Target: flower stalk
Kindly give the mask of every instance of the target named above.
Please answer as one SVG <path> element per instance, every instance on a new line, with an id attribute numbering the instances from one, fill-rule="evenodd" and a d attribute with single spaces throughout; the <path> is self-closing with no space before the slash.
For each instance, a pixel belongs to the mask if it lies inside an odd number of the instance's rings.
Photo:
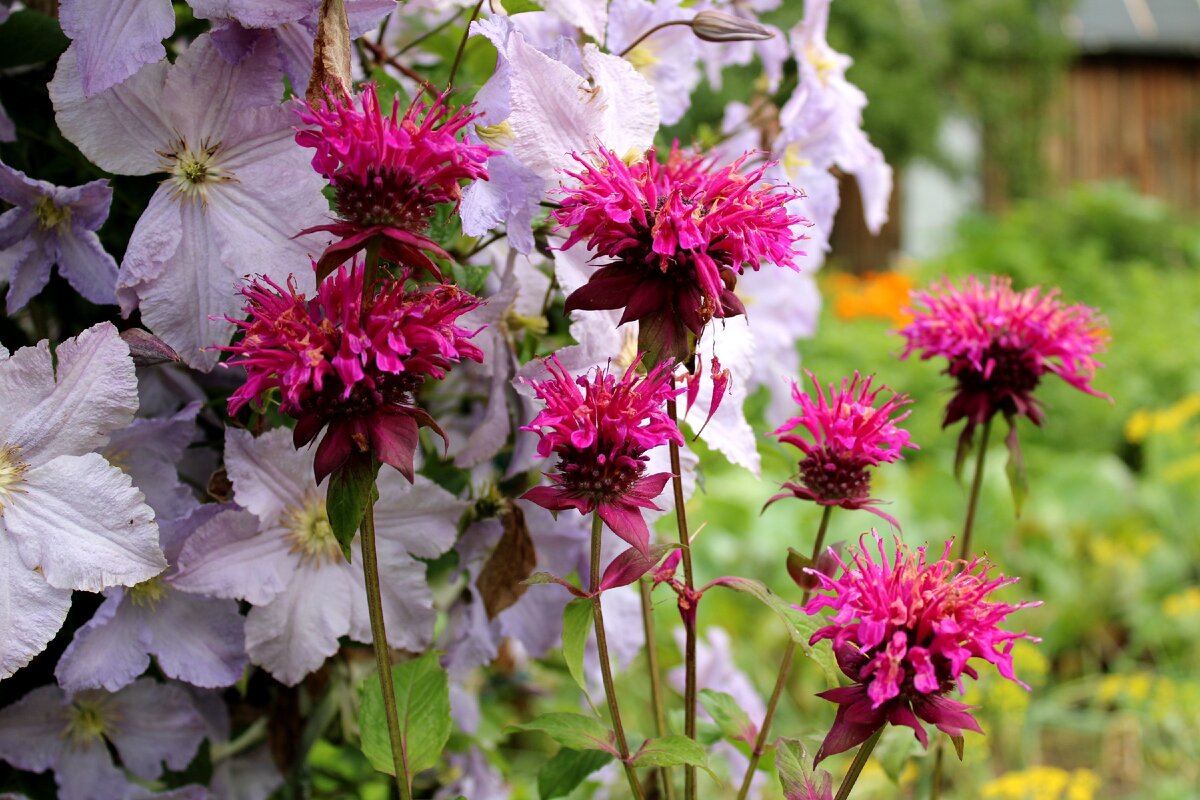
<path id="1" fill-rule="evenodd" d="M 613 681 L 602 610 L 600 586 L 600 568 L 603 521 L 598 512 L 594 513 L 592 524 L 589 590 L 592 592 L 593 614 L 597 644 L 598 656 L 606 698 L 612 721 L 617 747 L 633 796 L 641 800 L 644 796 L 635 770 L 630 761 L 630 753 L 621 718 Z"/>
<path id="2" fill-rule="evenodd" d="M 983 424 L 976 458 L 974 474 L 967 508 L 959 554 L 959 558 L 967 558 L 970 551 L 971 541 L 985 467 L 986 457 L 992 424 L 992 417 Z"/>
<path id="3" fill-rule="evenodd" d="M 758 763 L 763 755 L 775 712 L 788 678 L 796 650 L 796 644 L 790 637 L 781 663 L 776 682 L 767 706 L 763 721 L 753 747 L 743 781 L 738 794 L 738 800 L 744 800 L 748 795 Z M 824 506 L 810 561 L 815 564 L 819 556 L 825 540 L 829 522 L 834 506 Z M 813 591 L 807 588 L 804 593 L 801 605 L 807 605 Z"/>
<path id="4" fill-rule="evenodd" d="M 647 668 L 649 674 L 651 697 L 654 713 L 655 734 L 659 737 L 666 735 L 667 725 L 656 639 L 650 583 L 640 579 L 639 584 L 644 632 L 646 644 Z M 669 767 L 660 767 L 658 774 L 664 797 L 668 800 L 675 800 L 675 791 Z"/>
<path id="5" fill-rule="evenodd" d="M 884 729 L 881 727 L 867 740 L 861 745 L 836 795 L 834 800 L 847 800 Z"/>
<path id="6" fill-rule="evenodd" d="M 396 780 L 401 800 L 411 800 L 413 795 L 405 748 L 400 727 L 392 673 L 391 655 L 387 640 L 382 604 L 379 569 L 376 549 L 374 515 L 374 502 L 375 488 L 372 487 L 371 497 L 368 501 L 361 528 L 361 545 L 373 648 L 380 677 L 380 683 L 387 722 Z"/>
<path id="7" fill-rule="evenodd" d="M 682 556 L 685 584 L 690 594 L 695 587 L 689 535 L 682 481 L 682 472 L 679 445 L 673 439 L 669 444 L 669 450 L 677 527 Z M 695 622 L 695 608 L 690 615 L 683 615 L 685 626 L 685 735 L 692 739 L 696 738 L 697 674 L 697 634 Z M 685 797 L 689 800 L 695 800 L 697 791 L 695 766 L 685 766 Z M 672 398 L 667 401 L 668 415 L 673 424 L 678 424 L 678 413 L 676 400 Z"/>

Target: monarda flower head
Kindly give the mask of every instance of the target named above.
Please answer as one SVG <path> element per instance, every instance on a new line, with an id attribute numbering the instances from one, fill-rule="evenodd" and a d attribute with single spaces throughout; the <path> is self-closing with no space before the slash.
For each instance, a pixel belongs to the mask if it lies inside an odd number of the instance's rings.
<path id="1" fill-rule="evenodd" d="M 801 412 L 772 433 L 782 442 L 795 446 L 805 454 L 799 464 L 799 481 L 783 484 L 784 492 L 770 499 L 767 504 L 792 496 L 827 506 L 868 510 L 898 528 L 898 521 L 874 507 L 881 501 L 870 497 L 870 468 L 902 459 L 902 447 L 918 449 L 910 440 L 909 432 L 896 425 L 909 415 L 908 410 L 893 417 L 899 408 L 911 402 L 906 395 L 895 394 L 877 407 L 876 402 L 887 387 L 882 385 L 873 388 L 871 375 L 864 379 L 856 372 L 852 378 L 843 380 L 841 386 L 829 385 L 827 394 L 812 372 L 807 372 L 816 392 L 815 399 L 793 382 L 793 397 Z M 797 428 L 807 432 L 809 439 L 797 432 Z"/>
<path id="2" fill-rule="evenodd" d="M 999 626 L 1011 612 L 1040 603 L 1009 604 L 986 599 L 992 592 L 1017 581 L 1003 576 L 989 579 L 990 564 L 977 557 L 969 561 L 947 559 L 953 542 L 949 540 L 939 561 L 928 563 L 924 546 L 913 551 L 897 540 L 890 562 L 881 536 L 871 533 L 878 560 L 868 549 L 869 539 L 864 535 L 850 565 L 837 558 L 843 574 L 835 580 L 814 570 L 809 570 L 832 595 L 817 595 L 803 610 L 812 615 L 827 607 L 834 610 L 828 625 L 814 632 L 810 644 L 830 639 L 839 667 L 854 683 L 817 695 L 839 705 L 835 720 L 816 757 L 816 762 L 862 743 L 885 724 L 909 725 L 922 745 L 929 745 L 922 719 L 955 738 L 965 730 L 981 732 L 967 705 L 944 696 L 965 676 L 978 678 L 970 659 L 981 659 L 996 666 L 1002 676 L 1028 688 L 1014 676 L 1011 649 L 1018 639 L 1039 640 L 1026 634 L 1002 630 Z"/>
<path id="3" fill-rule="evenodd" d="M 280 389 L 280 410 L 297 419 L 293 440 L 298 448 L 311 443 L 327 425 L 329 429 L 316 450 L 315 471 L 318 483 L 357 453 L 373 450 L 380 460 L 395 467 L 411 481 L 420 425 L 442 432 L 429 415 L 416 405 L 416 393 L 426 378 L 442 379 L 451 366 L 465 358 L 482 362 L 483 352 L 468 340 L 476 333 L 455 325 L 457 318 L 482 304 L 479 299 L 454 286 L 438 285 L 407 289 L 403 281 L 381 282 L 364 297 L 364 269 L 355 262 L 323 281 L 310 301 L 289 281 L 287 289 L 263 278 L 243 289 L 248 320 L 232 320 L 245 332 L 241 340 L 225 349 L 234 354 L 229 363 L 245 368 L 248 380 L 229 399 L 229 411 L 233 414 L 271 389 Z"/>
<path id="4" fill-rule="evenodd" d="M 461 200 L 460 179 L 487 179 L 486 160 L 497 153 L 484 145 L 464 142 L 459 135 L 475 117 L 468 109 L 451 110 L 440 97 L 430 107 L 418 101 L 409 106 L 401 118 L 395 104 L 390 115 L 384 115 L 374 85 L 366 85 L 358 100 L 329 97 L 326 101 L 304 106 L 297 112 L 302 122 L 315 127 L 298 131 L 296 140 L 301 146 L 314 148 L 313 169 L 328 179 L 335 193 L 339 221 L 302 232 L 326 231 L 342 238 L 327 248 L 319 261 L 319 279 L 378 237 L 382 240 L 381 254 L 385 259 L 439 273 L 435 264 L 422 250 L 449 257 L 425 232 L 438 204 L 457 203 Z"/>
<path id="5" fill-rule="evenodd" d="M 664 404 L 684 390 L 671 388 L 672 362 L 663 362 L 644 375 L 636 374 L 637 360 L 619 377 L 607 370 L 598 369 L 573 379 L 554 355 L 545 361 L 552 378 L 531 382 L 537 397 L 547 405 L 524 429 L 539 434 L 538 453 L 543 457 L 558 454 L 557 471 L 547 474 L 553 485 L 534 487 L 522 497 L 552 511 L 575 509 L 584 515 L 595 511 L 618 536 L 645 553 L 649 551 L 649 533 L 641 509 L 658 510 L 652 501 L 661 493 L 671 473 L 646 474 L 647 452 L 667 442 L 684 443 L 677 426 L 666 413 Z"/>
<path id="6" fill-rule="evenodd" d="M 571 229 L 563 250 L 584 240 L 589 250 L 612 259 L 595 271 L 588 282 L 567 297 L 566 310 L 624 309 L 619 324 L 640 320 L 639 348 L 647 353 L 648 364 L 671 358 L 681 361 L 689 357 L 688 330 L 697 337 L 711 318 L 737 316 L 746 310 L 734 292 L 737 275 L 747 268 L 758 270 L 763 260 L 795 269 L 797 226 L 806 222 L 789 212 L 785 204 L 799 196 L 795 190 L 762 182 L 766 164 L 743 174 L 740 170 L 749 153 L 731 165 L 718 167 L 713 157 L 687 154 L 674 145 L 664 163 L 653 149 L 632 165 L 603 147 L 585 156 L 575 155 L 582 171 L 568 173 L 578 184 L 563 189 L 561 207 L 552 213 L 561 227 Z"/>
<path id="7" fill-rule="evenodd" d="M 957 380 L 957 391 L 947 407 L 944 427 L 966 418 L 965 440 L 969 440 L 974 429 L 1002 411 L 1010 420 L 1022 415 L 1039 425 L 1044 417 L 1033 393 L 1046 373 L 1056 374 L 1075 388 L 1092 395 L 1105 397 L 1090 385 L 1099 364 L 1093 356 L 1103 348 L 1106 339 L 1096 310 L 1082 305 L 1067 306 L 1059 300 L 1059 292 L 1035 287 L 1019 292 L 1013 290 L 1010 279 L 993 275 L 986 284 L 970 275 L 959 289 L 946 280 L 934 285 L 931 290 L 912 293 L 912 322 L 898 332 L 908 340 L 902 358 L 918 350 L 923 360 L 942 355 L 949 362 L 946 372 Z"/>

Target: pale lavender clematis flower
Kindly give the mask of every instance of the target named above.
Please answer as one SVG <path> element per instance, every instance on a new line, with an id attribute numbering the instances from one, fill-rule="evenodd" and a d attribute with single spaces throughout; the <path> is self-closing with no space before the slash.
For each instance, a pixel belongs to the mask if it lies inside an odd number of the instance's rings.
<path id="1" fill-rule="evenodd" d="M 151 579 L 166 567 L 152 510 L 126 474 L 95 452 L 107 443 L 110 433 L 130 423 L 137 408 L 136 378 L 128 349 L 111 324 L 101 323 L 59 345 L 52 356 L 47 340 L 10 355 L 0 347 L 0 492 L 0 680 L 10 675 L 41 651 L 60 628 L 69 609 L 71 590 L 97 591 L 114 586 L 130 586 Z"/>
<path id="2" fill-rule="evenodd" d="M 198 504 L 194 491 L 180 480 L 178 467 L 197 432 L 196 419 L 201 407 L 201 402 L 193 401 L 176 413 L 168 417 L 135 419 L 130 425 L 111 434 L 108 443 L 101 452 L 108 460 L 128 474 L 161 521 L 179 520 L 190 515 Z"/>
<path id="3" fill-rule="evenodd" d="M 143 780 L 155 780 L 162 774 L 164 763 L 168 769 L 180 770 L 188 765 L 205 737 L 204 725 L 186 691 L 177 685 L 159 683 L 146 677 L 114 694 L 89 690 L 69 699 L 58 686 L 41 686 L 0 712 L 0 757 L 15 767 L 34 772 L 53 770 L 60 800 L 127 800 L 155 796 L 135 784 L 114 764 L 108 748 L 114 747 L 126 771 Z"/>
<path id="4" fill-rule="evenodd" d="M 160 523 L 163 548 L 172 566 L 160 576 L 127 590 L 106 589 L 104 602 L 88 622 L 79 629 L 54 670 L 60 686 L 70 694 L 87 689 L 103 688 L 113 692 L 133 682 L 149 665 L 151 655 L 166 676 L 201 687 L 214 688 L 232 685 L 241 677 L 247 664 L 243 619 L 234 600 L 198 596 L 179 591 L 173 585 L 178 555 L 188 537 L 222 510 L 218 504 L 198 506 L 187 518 Z"/>
<path id="5" fill-rule="evenodd" d="M 82 90 L 79 54 L 74 44 L 61 58 L 49 89 L 61 131 L 97 165 L 117 174 L 168 174 L 136 225 L 118 275 L 117 296 L 125 314 L 139 307 L 144 323 L 194 367 L 205 370 L 215 365 L 220 354 L 211 347 L 227 343 L 235 327 L 225 317 L 239 314 L 237 288 L 246 273 L 258 272 L 282 283 L 294 272 L 303 292 L 312 289 L 308 253 L 320 251 L 320 243 L 307 237 L 293 238 L 297 230 L 320 224 L 327 216 L 329 206 L 321 193 L 322 180 L 310 167 L 304 150 L 295 144 L 292 112 L 278 101 L 282 91 L 278 56 L 270 42 L 260 43 L 244 61 L 233 67 L 221 56 L 207 33 L 194 40 L 173 65 L 163 60 L 147 66 L 121 84 L 87 99 Z"/>
<path id="6" fill-rule="evenodd" d="M 624 56 L 655 88 L 661 113 L 661 122 L 667 126 L 678 122 L 690 107 L 692 94 L 701 79 L 696 62 L 703 44 L 687 26 L 676 25 L 659 30 L 643 40 Z M 650 29 L 665 22 L 692 19 L 695 11 L 681 9 L 678 0 L 663 0 L 653 3 L 643 0 L 613 0 L 609 7 L 608 48 L 612 53 L 620 53 Z"/>
<path id="7" fill-rule="evenodd" d="M 257 438 L 245 431 L 229 429 L 226 435 L 225 459 L 236 502 L 247 510 L 226 512 L 200 527 L 184 544 L 173 585 L 180 590 L 246 600 L 254 606 L 246 619 L 246 645 L 251 661 L 262 666 L 283 683 L 293 686 L 336 652 L 341 635 L 364 643 L 371 640 L 361 556 L 356 538 L 351 563 L 344 559 L 327 520 L 323 487 L 319 489 L 313 477 L 313 450 L 296 451 L 288 429 L 274 429 Z M 424 478 L 411 485 L 394 471 L 385 469 L 379 476 L 380 499 L 375 507 L 379 563 L 384 575 L 383 602 L 390 646 L 417 651 L 425 649 L 432 636 L 435 613 L 424 565 L 414 559 L 440 556 L 454 543 L 458 519 L 466 504 Z"/>
<path id="8" fill-rule="evenodd" d="M 220 692 L 208 690 L 190 689 L 195 708 L 204 722 L 207 737 L 212 744 L 213 764 L 212 778 L 209 782 L 210 797 L 214 800 L 267 800 L 282 785 L 284 778 L 271 755 L 269 743 L 264 742 L 245 750 L 223 747 L 231 741 L 231 724 L 228 707 Z"/>
<path id="9" fill-rule="evenodd" d="M 561 170 L 574 164 L 572 153 L 582 153 L 600 144 L 620 154 L 645 151 L 652 143 L 659 126 L 659 109 L 654 87 L 626 60 L 602 51 L 593 43 L 581 48 L 560 35 L 561 25 L 544 12 L 496 17 L 472 24 L 472 33 L 486 36 L 498 50 L 496 73 L 478 93 L 477 108 L 482 114 L 472 136 L 503 152 L 488 163 L 490 181 L 475 183 L 465 191 L 462 209 L 464 232 L 478 236 L 505 222 L 511 246 L 523 253 L 531 252 L 534 240 L 528 229 L 547 188 L 561 180 Z"/>
<path id="10" fill-rule="evenodd" d="M 23 173 L 0 162 L 0 198 L 16 206 L 0 215 L 0 283 L 9 283 L 6 304 L 9 315 L 15 313 L 44 288 L 49 279 L 52 265 L 57 264 L 61 273 L 76 291 L 95 304 L 115 304 L 116 262 L 104 249 L 95 231 L 107 220 L 113 192 L 105 179 L 74 187 L 61 187 L 28 177 Z"/>

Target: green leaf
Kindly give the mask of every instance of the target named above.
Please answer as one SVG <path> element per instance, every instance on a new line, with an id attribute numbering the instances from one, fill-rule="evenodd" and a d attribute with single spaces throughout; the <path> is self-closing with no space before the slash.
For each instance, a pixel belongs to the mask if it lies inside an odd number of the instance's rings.
<path id="1" fill-rule="evenodd" d="M 569 673 L 576 683 L 586 694 L 587 689 L 584 671 L 584 653 L 586 641 L 593 622 L 593 603 L 591 599 L 580 598 L 570 601 L 564 610 L 563 621 L 563 653 Z"/>
<path id="2" fill-rule="evenodd" d="M 704 746 L 686 736 L 680 734 L 659 738 L 646 740 L 630 760 L 636 767 L 665 767 L 686 765 L 702 768 L 716 779 L 715 775 L 708 766 L 707 755 Z"/>
<path id="3" fill-rule="evenodd" d="M 732 740 L 740 740 L 752 745 L 758 733 L 757 725 L 752 722 L 746 712 L 730 694 L 703 688 L 699 693 L 700 703 L 718 725 L 726 737 Z"/>
<path id="4" fill-rule="evenodd" d="M 331 474 L 327 494 L 326 508 L 332 532 L 348 561 L 351 557 L 351 543 L 363 520 L 380 465 L 371 454 L 357 454 Z"/>
<path id="5" fill-rule="evenodd" d="M 507 12 L 510 16 L 514 14 L 535 11 L 539 11 L 543 10 L 542 6 L 538 3 L 531 0 L 505 0 L 504 7 Z"/>
<path id="6" fill-rule="evenodd" d="M 537 783 L 540 800 L 550 800 L 568 795 L 591 774 L 611 761 L 613 756 L 605 752 L 593 750 L 575 750 L 564 747 L 542 767 L 538 774 Z"/>
<path id="7" fill-rule="evenodd" d="M 440 665 L 437 651 L 430 651 L 415 659 L 393 666 L 393 676 L 401 735 L 410 774 L 435 766 L 449 738 L 452 728 L 447 674 Z M 377 673 L 369 677 L 362 686 L 359 723 L 362 734 L 362 750 L 376 769 L 394 775 L 389 736 L 379 677 Z"/>
<path id="8" fill-rule="evenodd" d="M 1029 491 L 1029 480 L 1018 436 L 1018 432 L 1015 417 L 1008 415 L 1009 430 L 1005 440 L 1009 455 L 1005 470 L 1013 496 L 1016 515 L 1019 519 L 1022 512 L 1024 501 Z"/>
<path id="9" fill-rule="evenodd" d="M 12 14 L 0 28 L 0 69 L 53 61 L 66 50 L 70 42 L 62 32 L 56 20 L 49 16 L 30 9 L 23 9 Z"/>
<path id="10" fill-rule="evenodd" d="M 737 577 L 724 577 L 712 582 L 718 585 L 747 594 L 759 600 L 778 616 L 785 624 L 789 636 L 805 655 L 820 666 L 831 686 L 837 685 L 839 672 L 831 648 L 823 642 L 814 647 L 809 644 L 810 637 L 823 624 L 820 618 L 809 615 L 794 607 L 772 592 L 761 581 Z"/>
<path id="11" fill-rule="evenodd" d="M 399 103 L 401 107 L 401 114 L 409 102 L 409 97 L 398 80 L 381 67 L 377 66 L 371 72 L 371 80 L 375 83 L 381 109 L 386 113 L 390 113 L 393 103 Z"/>
<path id="12" fill-rule="evenodd" d="M 809 767 L 809 755 L 800 740 L 782 738 L 776 741 L 775 763 L 786 800 L 805 800 L 811 797 L 832 796 L 832 778 L 829 773 L 822 770 L 815 773 Z"/>
<path id="13" fill-rule="evenodd" d="M 601 750 L 614 756 L 618 755 L 613 743 L 615 739 L 613 733 L 595 718 L 567 712 L 553 712 L 542 715 L 527 723 L 515 727 L 521 730 L 538 731 L 545 733 L 564 747 L 577 750 Z"/>

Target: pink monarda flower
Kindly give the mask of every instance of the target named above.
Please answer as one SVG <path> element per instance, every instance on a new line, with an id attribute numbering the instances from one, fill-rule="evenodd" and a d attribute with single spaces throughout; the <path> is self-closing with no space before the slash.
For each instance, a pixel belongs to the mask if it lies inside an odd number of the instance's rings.
<path id="1" fill-rule="evenodd" d="M 248 320 L 231 320 L 245 332 L 240 341 L 225 349 L 235 355 L 228 363 L 246 369 L 247 381 L 228 399 L 231 415 L 272 389 L 280 389 L 280 410 L 297 419 L 293 441 L 298 448 L 309 444 L 328 426 L 314 459 L 318 483 L 357 453 L 374 452 L 379 460 L 396 468 L 411 481 L 420 425 L 444 434 L 429 415 L 416 405 L 416 392 L 427 377 L 442 379 L 449 368 L 464 358 L 482 362 L 483 352 L 468 340 L 476 333 L 456 326 L 458 317 L 482 304 L 479 299 L 454 286 L 435 285 L 406 290 L 404 281 L 380 281 L 364 301 L 364 269 L 355 262 L 322 282 L 315 297 L 307 301 L 290 280 L 286 289 L 263 277 L 243 289 Z"/>
<path id="2" fill-rule="evenodd" d="M 948 559 L 953 542 L 947 542 L 941 559 L 929 565 L 924 547 L 911 550 L 897 540 L 890 563 L 882 538 L 872 530 L 878 560 L 867 550 L 867 536 L 862 536 L 851 566 L 837 559 L 844 573 L 836 580 L 810 569 L 831 595 L 815 596 L 804 609 L 809 615 L 831 607 L 836 613 L 809 639 L 811 644 L 830 639 L 840 668 L 854 684 L 826 691 L 817 695 L 838 704 L 836 718 L 815 759 L 815 763 L 860 744 L 887 723 L 911 726 L 922 745 L 929 746 L 922 719 L 951 736 L 960 736 L 965 729 L 981 732 L 967 705 L 944 696 L 966 675 L 977 679 L 977 672 L 968 662 L 975 657 L 994 664 L 1002 676 L 1028 688 L 1014 676 L 1011 652 L 1015 640 L 1041 641 L 1027 634 L 1004 631 L 997 626 L 1012 612 L 1041 603 L 1010 604 L 986 600 L 989 594 L 1018 580 L 1001 576 L 989 580 L 990 563 L 977 557 L 969 561 Z"/>
<path id="3" fill-rule="evenodd" d="M 789 212 L 785 204 L 799 196 L 795 189 L 762 182 L 766 164 L 743 174 L 739 170 L 750 153 L 728 166 L 718 167 L 714 157 L 685 153 L 675 145 L 663 163 L 653 148 L 632 165 L 605 148 L 575 158 L 583 167 L 580 172 L 569 173 L 579 184 L 564 189 L 561 207 L 552 213 L 561 227 L 572 229 L 563 250 L 585 240 L 589 250 L 613 260 L 597 269 L 588 282 L 567 297 L 566 310 L 625 309 L 619 323 L 641 320 L 639 345 L 653 363 L 668 357 L 682 361 L 689 356 L 687 331 L 698 337 L 711 318 L 737 316 L 746 310 L 734 292 L 737 274 L 748 268 L 758 270 L 763 260 L 795 269 L 797 226 L 807 222 Z"/>
<path id="4" fill-rule="evenodd" d="M 913 293 L 912 322 L 899 332 L 908 341 L 902 359 L 919 350 L 923 359 L 944 356 L 949 362 L 946 372 L 957 380 L 957 391 L 947 407 L 944 427 L 966 418 L 965 440 L 969 441 L 974 428 L 1001 412 L 1011 419 L 1022 415 L 1039 425 L 1044 417 L 1033 393 L 1045 373 L 1054 373 L 1079 390 L 1095 396 L 1106 397 L 1090 385 L 1099 364 L 1093 357 L 1106 341 L 1096 310 L 1082 305 L 1067 306 L 1060 301 L 1057 289 L 1044 292 L 1039 286 L 1020 292 L 1014 291 L 1009 278 L 992 276 L 987 284 L 970 275 L 959 290 L 945 280 L 926 291 Z"/>
<path id="5" fill-rule="evenodd" d="M 620 377 L 599 368 L 573 379 L 554 355 L 545 361 L 552 378 L 530 382 L 538 396 L 547 406 L 523 429 L 539 434 L 538 453 L 543 457 L 558 454 L 557 471 L 547 474 L 553 485 L 534 487 L 522 497 L 552 511 L 575 509 L 584 515 L 595 511 L 619 537 L 643 552 L 649 552 L 649 533 L 641 509 L 658 510 L 652 501 L 661 493 L 671 473 L 645 474 L 648 451 L 667 442 L 684 443 L 682 436 L 664 409 L 665 402 L 684 390 L 671 388 L 672 362 L 662 362 L 645 375 L 636 374 L 637 361 Z"/>
<path id="6" fill-rule="evenodd" d="M 319 276 L 323 276 L 378 237 L 382 239 L 381 255 L 388 260 L 440 274 L 435 264 L 421 250 L 448 257 L 425 233 L 438 204 L 457 203 L 461 200 L 460 179 L 487 179 L 486 160 L 497 153 L 484 145 L 464 142 L 458 136 L 475 117 L 467 108 L 451 111 L 440 97 L 430 107 L 415 101 L 399 119 L 395 104 L 390 115 L 383 114 L 374 85 L 365 85 L 358 100 L 333 98 L 303 106 L 297 113 L 303 123 L 316 127 L 297 131 L 296 140 L 301 146 L 314 148 L 313 168 L 328 179 L 335 192 L 337 210 L 342 219 L 334 223 L 313 227 L 301 233 L 325 231 L 342 238 L 328 247 L 319 261 Z"/>
<path id="7" fill-rule="evenodd" d="M 876 408 L 876 401 L 887 386 L 872 387 L 873 376 L 863 378 L 856 372 L 852 378 L 843 380 L 841 386 L 829 385 L 827 394 L 812 372 L 806 372 L 816 391 L 816 400 L 793 381 L 792 397 L 800 407 L 800 414 L 788 420 L 773 433 L 781 442 L 795 446 L 805 454 L 799 464 L 799 482 L 782 484 L 786 491 L 771 498 L 767 505 L 785 497 L 795 497 L 827 506 L 868 510 L 899 528 L 897 520 L 875 507 L 881 502 L 870 497 L 870 468 L 902 459 L 902 447 L 918 449 L 907 431 L 897 426 L 910 412 L 891 416 L 910 401 L 907 395 L 895 394 Z M 802 428 L 811 439 L 793 432 Z"/>

